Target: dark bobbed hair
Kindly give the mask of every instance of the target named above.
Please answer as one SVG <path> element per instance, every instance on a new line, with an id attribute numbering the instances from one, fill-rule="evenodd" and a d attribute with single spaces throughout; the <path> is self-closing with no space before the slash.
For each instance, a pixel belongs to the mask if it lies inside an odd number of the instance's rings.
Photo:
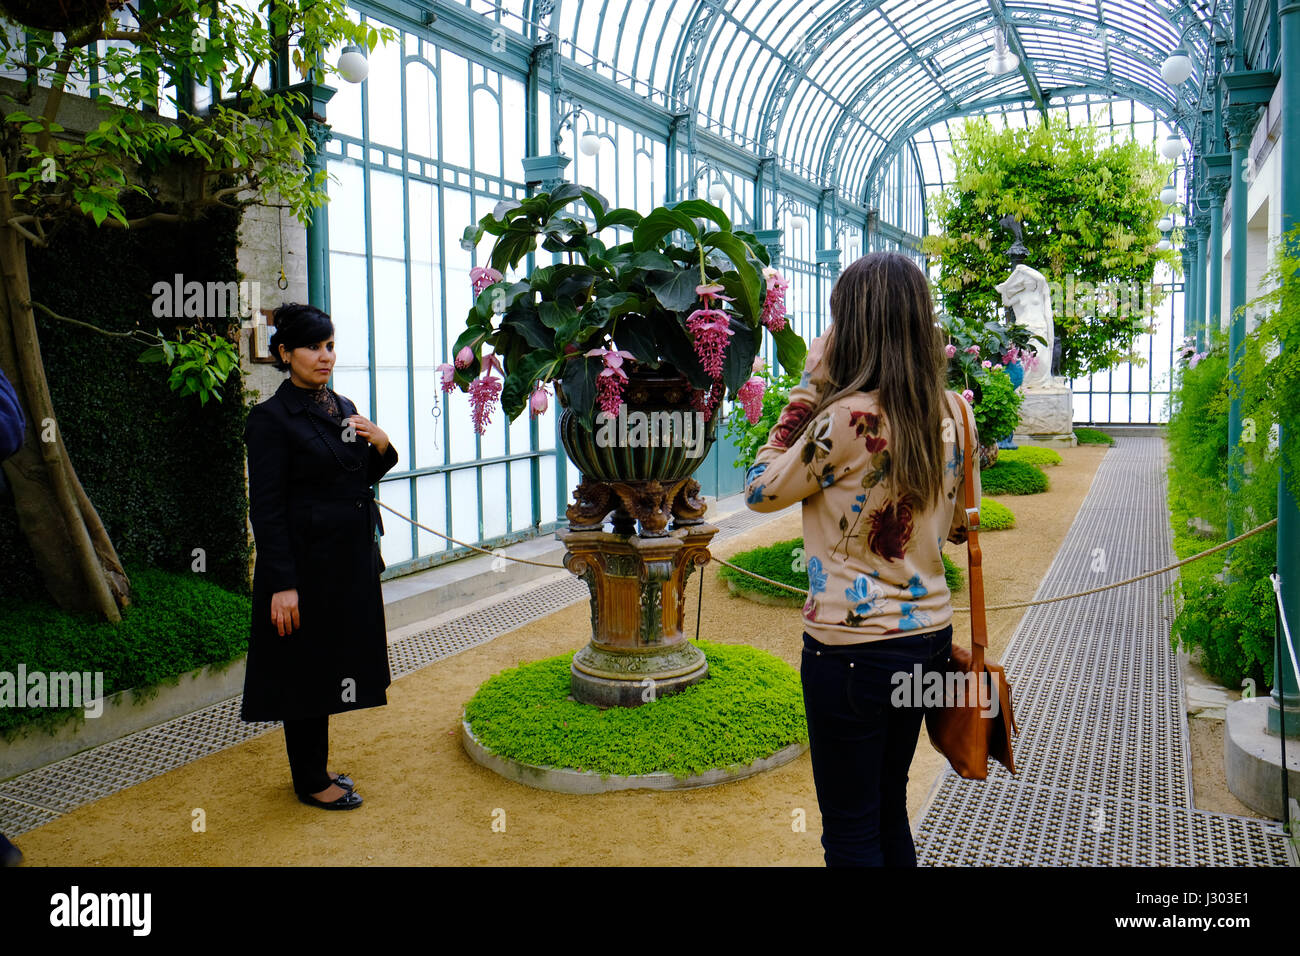
<path id="1" fill-rule="evenodd" d="M 288 371 L 290 366 L 281 359 L 279 349 L 280 344 L 289 350 L 323 341 L 334 336 L 334 328 L 329 315 L 309 304 L 285 303 L 275 309 L 272 315 L 272 324 L 276 330 L 269 341 L 275 368 L 281 371 Z"/>

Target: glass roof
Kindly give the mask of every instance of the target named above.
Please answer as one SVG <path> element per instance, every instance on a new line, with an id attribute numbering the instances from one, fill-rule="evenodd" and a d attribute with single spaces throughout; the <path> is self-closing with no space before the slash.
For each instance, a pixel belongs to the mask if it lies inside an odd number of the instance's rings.
<path id="1" fill-rule="evenodd" d="M 915 134 L 949 117 L 1025 101 L 1037 107 L 1085 91 L 1138 100 L 1191 136 L 1212 18 L 1226 26 L 1231 6 L 1226 0 L 697 0 L 466 0 L 467 6 L 542 40 L 556 36 L 563 56 L 674 112 L 694 112 L 699 125 L 855 201 L 864 201 L 874 172 Z M 1177 93 L 1163 82 L 1158 67 L 1184 34 L 1196 69 Z M 996 77 L 984 69 L 1000 27 L 1020 67 Z"/>

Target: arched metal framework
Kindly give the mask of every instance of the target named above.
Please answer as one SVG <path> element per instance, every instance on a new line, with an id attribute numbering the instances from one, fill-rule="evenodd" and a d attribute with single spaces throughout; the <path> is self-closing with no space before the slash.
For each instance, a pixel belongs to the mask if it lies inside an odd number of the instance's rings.
<path id="1" fill-rule="evenodd" d="M 493 545 L 544 531 L 561 517 L 573 476 L 549 424 L 495 422 L 484 436 L 475 436 L 448 397 L 437 394 L 435 368 L 464 324 L 473 255 L 454 242 L 461 229 L 496 204 L 547 181 L 547 175 L 526 170 L 522 160 L 601 190 L 615 203 L 642 208 L 725 186 L 724 208 L 781 253 L 796 330 L 810 338 L 825 328 L 829 290 L 843 260 L 880 247 L 912 252 L 926 230 L 923 175 L 913 136 L 946 119 L 1012 107 L 1043 111 L 1083 91 L 1141 102 L 1193 142 L 1203 107 L 1201 72 L 1177 94 L 1160 79 L 1159 64 L 1184 33 L 1197 65 L 1209 61 L 1209 14 L 1203 7 L 1127 0 L 959 0 L 942 4 L 910 0 L 363 0 L 350 0 L 358 15 L 396 27 L 400 41 L 375 51 L 365 85 L 340 89 L 329 105 L 328 167 L 338 180 L 329 209 L 328 296 L 352 349 L 335 377 L 387 422 L 406 463 L 379 487 L 384 501 L 462 539 Z M 384 539 L 385 560 L 396 573 L 455 556 L 444 543 L 414 529 Z M 1020 61 L 1017 70 L 995 77 L 983 67 L 1000 28 Z M 719 459 L 699 472 L 709 493 L 729 493 L 739 473 Z M 578 138 L 588 129 L 611 146 L 595 158 L 579 153 Z M 547 159 L 558 151 L 569 158 L 562 170 Z"/>

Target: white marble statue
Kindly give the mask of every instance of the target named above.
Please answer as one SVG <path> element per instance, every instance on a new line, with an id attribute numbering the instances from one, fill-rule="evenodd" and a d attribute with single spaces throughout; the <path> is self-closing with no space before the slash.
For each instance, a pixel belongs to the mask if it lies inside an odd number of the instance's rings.
<path id="1" fill-rule="evenodd" d="M 1034 334 L 1041 336 L 1046 345 L 1029 345 L 1038 355 L 1033 370 L 1026 369 L 1023 386 L 1026 391 L 1049 389 L 1055 385 L 1051 371 L 1054 335 L 1052 304 L 1048 281 L 1042 274 L 1020 263 L 1014 269 L 1008 279 L 994 288 L 1001 294 L 1003 305 L 1012 307 L 1017 323 L 1026 327 Z"/>

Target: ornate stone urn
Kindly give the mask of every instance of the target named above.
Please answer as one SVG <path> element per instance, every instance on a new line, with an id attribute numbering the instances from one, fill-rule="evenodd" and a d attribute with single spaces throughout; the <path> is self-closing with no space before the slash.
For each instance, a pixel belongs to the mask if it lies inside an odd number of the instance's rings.
<path id="1" fill-rule="evenodd" d="M 583 476 L 566 511 L 570 529 L 557 535 L 566 544 L 565 566 L 585 581 L 591 592 L 592 638 L 572 659 L 570 688 L 576 700 L 601 706 L 636 706 L 681 690 L 706 677 L 708 668 L 703 654 L 683 633 L 685 586 L 691 572 L 709 561 L 708 546 L 717 529 L 704 523 L 705 506 L 693 475 L 715 438 L 717 410 L 707 419 L 691 407 L 692 390 L 686 377 L 670 370 L 630 372 L 619 417 L 598 417 L 595 429 L 586 431 L 566 404 L 560 420 L 561 442 Z"/>

